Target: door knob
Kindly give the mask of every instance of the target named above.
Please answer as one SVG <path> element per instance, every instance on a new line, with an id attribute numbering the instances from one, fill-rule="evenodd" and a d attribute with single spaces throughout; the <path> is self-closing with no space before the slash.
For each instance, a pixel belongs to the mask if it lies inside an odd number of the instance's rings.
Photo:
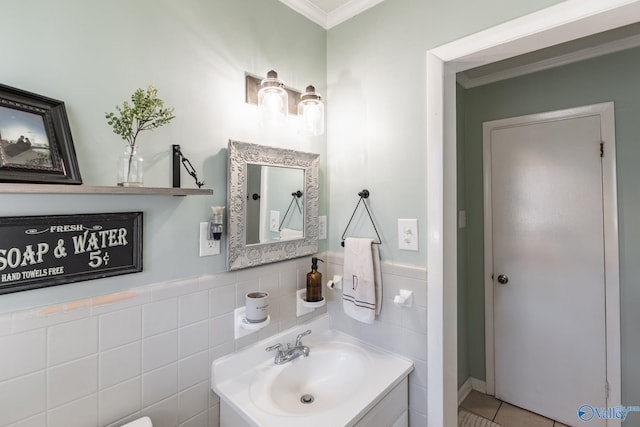
<path id="1" fill-rule="evenodd" d="M 503 274 L 499 275 L 497 279 L 500 284 L 506 284 L 510 281 L 509 280 L 508 276 L 507 276 Z"/>

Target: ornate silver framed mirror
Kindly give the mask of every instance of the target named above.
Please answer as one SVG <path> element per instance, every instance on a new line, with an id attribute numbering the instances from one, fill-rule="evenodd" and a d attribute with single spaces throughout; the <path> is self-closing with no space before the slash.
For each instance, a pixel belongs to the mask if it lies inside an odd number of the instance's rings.
<path id="1" fill-rule="evenodd" d="M 319 162 L 319 155 L 315 154 L 230 140 L 228 147 L 228 239 L 228 267 L 230 271 L 303 256 L 316 253 L 318 248 Z"/>

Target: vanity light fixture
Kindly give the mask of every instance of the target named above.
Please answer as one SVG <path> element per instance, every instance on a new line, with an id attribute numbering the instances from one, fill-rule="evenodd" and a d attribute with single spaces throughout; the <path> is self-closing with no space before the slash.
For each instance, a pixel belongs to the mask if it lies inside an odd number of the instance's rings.
<path id="1" fill-rule="evenodd" d="M 324 106 L 320 94 L 316 93 L 314 85 L 308 85 L 305 93 L 301 95 L 298 105 L 298 114 L 300 117 L 300 126 L 301 132 L 308 135 L 315 136 L 324 134 Z"/>
<path id="2" fill-rule="evenodd" d="M 268 72 L 266 79 L 261 80 L 260 89 L 258 93 L 258 104 L 260 112 L 261 125 L 266 128 L 275 128 L 283 126 L 286 121 L 288 110 L 288 95 L 284 87 L 284 82 L 278 78 L 277 73 L 273 70 Z"/>
<path id="3" fill-rule="evenodd" d="M 261 84 L 264 78 L 249 73 L 245 73 L 245 101 L 250 104 L 257 105 L 259 104 L 258 99 L 258 93 L 261 88 Z M 288 98 L 288 115 L 297 115 L 297 105 L 302 93 L 298 90 L 285 86 L 282 88 L 286 91 Z"/>
<path id="4" fill-rule="evenodd" d="M 286 87 L 283 81 L 279 79 L 275 71 L 271 70 L 264 79 L 245 72 L 245 99 L 247 103 L 258 105 L 260 112 L 260 121 L 262 126 L 266 128 L 284 127 L 287 115 L 298 115 L 300 133 L 313 136 L 325 134 L 324 119 L 324 105 L 320 94 L 316 92 L 314 86 L 309 85 L 304 93 L 292 88 Z"/>

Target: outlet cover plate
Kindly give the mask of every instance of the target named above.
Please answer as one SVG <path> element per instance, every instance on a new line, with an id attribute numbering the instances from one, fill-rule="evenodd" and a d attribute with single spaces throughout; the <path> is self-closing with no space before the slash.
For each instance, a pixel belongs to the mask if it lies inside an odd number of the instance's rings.
<path id="1" fill-rule="evenodd" d="M 418 251 L 418 228 L 417 219 L 398 219 L 398 241 L 399 249 L 401 250 Z"/>
<path id="2" fill-rule="evenodd" d="M 220 240 L 208 240 L 208 230 L 209 222 L 199 222 L 199 255 L 200 257 L 216 255 L 220 255 Z"/>

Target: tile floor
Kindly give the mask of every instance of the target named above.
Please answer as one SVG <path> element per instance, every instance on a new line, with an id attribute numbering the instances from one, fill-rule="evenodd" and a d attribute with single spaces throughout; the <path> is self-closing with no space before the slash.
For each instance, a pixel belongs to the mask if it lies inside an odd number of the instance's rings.
<path id="1" fill-rule="evenodd" d="M 468 411 L 499 424 L 504 427 L 569 427 L 564 424 L 555 421 L 545 417 L 528 411 L 499 400 L 492 396 L 489 396 L 473 390 L 465 399 L 460 406 Z"/>

